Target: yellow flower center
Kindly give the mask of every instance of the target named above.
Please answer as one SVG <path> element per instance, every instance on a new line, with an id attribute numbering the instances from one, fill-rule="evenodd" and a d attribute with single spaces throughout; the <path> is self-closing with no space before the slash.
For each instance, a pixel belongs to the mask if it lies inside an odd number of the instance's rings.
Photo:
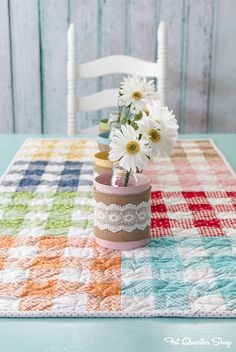
<path id="1" fill-rule="evenodd" d="M 126 148 L 127 152 L 130 154 L 134 155 L 138 153 L 139 153 L 140 149 L 140 144 L 136 141 L 131 141 L 127 143 Z"/>
<path id="2" fill-rule="evenodd" d="M 134 91 L 132 94 L 132 98 L 135 100 L 139 100 L 143 98 L 143 96 L 142 92 L 138 91 Z"/>
<path id="3" fill-rule="evenodd" d="M 160 131 L 156 129 L 151 129 L 148 134 L 150 139 L 153 143 L 157 143 L 160 139 L 161 135 L 160 136 Z"/>

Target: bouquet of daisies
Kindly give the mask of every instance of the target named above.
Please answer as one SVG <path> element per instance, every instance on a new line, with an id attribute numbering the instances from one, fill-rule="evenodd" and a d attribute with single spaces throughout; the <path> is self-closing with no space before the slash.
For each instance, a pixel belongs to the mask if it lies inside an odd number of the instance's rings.
<path id="1" fill-rule="evenodd" d="M 132 76 L 129 76 L 122 81 L 119 92 L 118 104 L 120 115 L 121 129 L 113 132 L 111 137 L 109 157 L 111 161 L 119 161 L 120 166 L 127 172 L 125 186 L 127 186 L 130 172 L 141 172 L 148 165 L 149 161 L 157 158 L 170 156 L 178 134 L 178 125 L 174 115 L 168 108 L 160 105 L 158 94 L 154 87 L 154 81 Z"/>

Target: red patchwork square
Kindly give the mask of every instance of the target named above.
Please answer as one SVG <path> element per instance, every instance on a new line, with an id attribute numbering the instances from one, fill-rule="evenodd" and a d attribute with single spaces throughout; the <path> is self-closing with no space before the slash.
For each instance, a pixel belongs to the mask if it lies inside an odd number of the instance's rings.
<path id="1" fill-rule="evenodd" d="M 191 191 L 193 192 L 182 192 L 183 196 L 186 198 L 206 198 L 206 193 L 201 191 L 195 191 L 197 192 L 193 191 L 195 192 Z"/>
<path id="2" fill-rule="evenodd" d="M 204 203 L 206 204 L 189 204 L 188 206 L 190 211 L 198 211 L 209 210 L 213 210 L 213 208 L 210 204 Z"/>
<path id="3" fill-rule="evenodd" d="M 153 205 L 151 206 L 151 210 L 152 214 L 154 212 L 167 212 L 167 209 L 165 204 L 155 204 L 157 205 Z"/>
<path id="4" fill-rule="evenodd" d="M 151 228 L 160 227 L 167 228 L 171 228 L 170 220 L 167 218 L 160 218 L 156 219 L 152 218 L 151 221 Z"/>
<path id="5" fill-rule="evenodd" d="M 221 228 L 221 225 L 219 220 L 217 219 L 210 219 L 208 220 L 194 220 L 194 225 L 197 227 L 208 227 Z"/>

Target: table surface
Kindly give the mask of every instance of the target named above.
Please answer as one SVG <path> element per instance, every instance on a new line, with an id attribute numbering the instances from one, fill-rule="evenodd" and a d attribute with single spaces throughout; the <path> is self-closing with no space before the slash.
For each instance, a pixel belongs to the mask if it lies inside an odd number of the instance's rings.
<path id="1" fill-rule="evenodd" d="M 1 318 L 0 323 L 0 351 L 9 352 L 72 352 L 85 351 L 134 352 L 144 351 L 153 352 L 162 351 L 160 352 L 173 351 L 179 352 L 186 351 L 236 351 L 236 336 L 235 332 L 236 324 L 235 319 L 225 319 L 151 318 L 135 319 L 125 318 L 72 318 L 23 319 L 15 318 Z M 0 139 L 0 175 L 4 172 L 13 157 L 26 138 L 37 137 L 51 138 L 56 137 L 67 137 L 60 135 L 17 135 L 1 134 Z M 186 139 L 201 139 L 212 138 L 236 171 L 236 134 L 186 134 L 179 137 Z M 165 341 L 165 337 L 171 337 L 173 344 Z M 232 344 L 227 349 L 227 341 Z"/>

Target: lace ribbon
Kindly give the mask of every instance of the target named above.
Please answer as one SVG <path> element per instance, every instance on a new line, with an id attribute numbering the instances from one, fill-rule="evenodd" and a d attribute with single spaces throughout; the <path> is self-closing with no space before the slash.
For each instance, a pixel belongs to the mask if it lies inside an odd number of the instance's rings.
<path id="1" fill-rule="evenodd" d="M 121 231 L 131 232 L 138 229 L 143 230 L 150 225 L 150 216 L 151 218 L 150 209 L 150 201 L 146 202 L 144 201 L 136 205 L 132 204 L 128 204 L 121 206 L 114 204 L 107 205 L 101 202 L 95 202 L 95 206 L 94 211 L 95 211 L 94 224 L 96 226 L 101 230 L 108 230 L 112 232 L 116 232 Z"/>

